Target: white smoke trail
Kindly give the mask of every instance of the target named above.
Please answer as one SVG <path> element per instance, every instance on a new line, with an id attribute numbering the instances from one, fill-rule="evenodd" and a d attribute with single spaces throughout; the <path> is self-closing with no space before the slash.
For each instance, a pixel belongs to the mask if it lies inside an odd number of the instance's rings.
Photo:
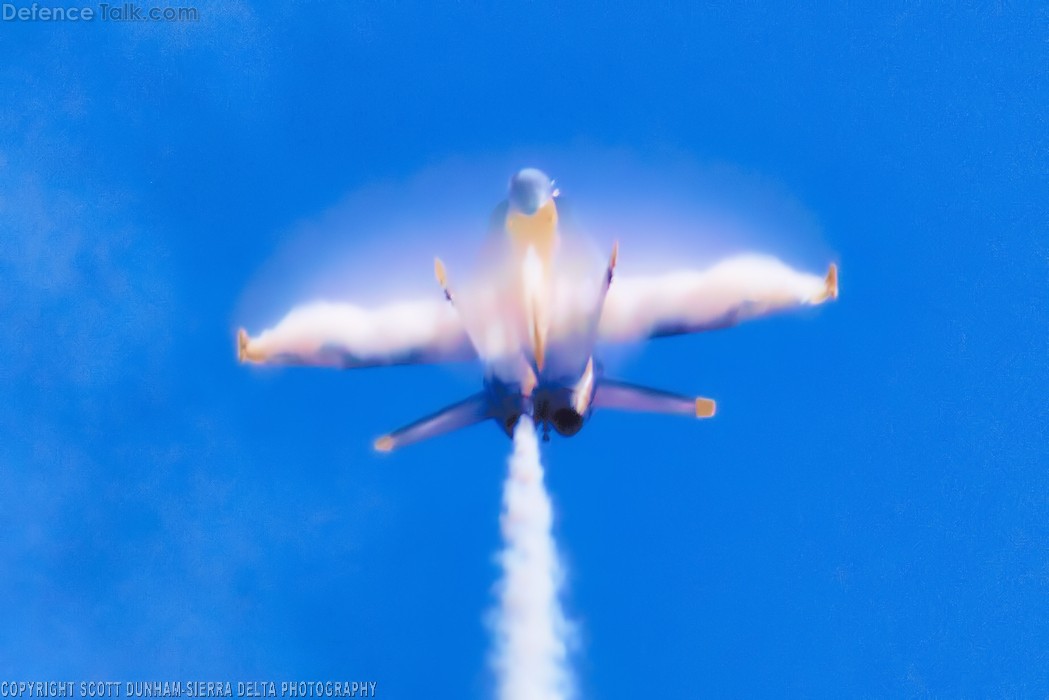
<path id="1" fill-rule="evenodd" d="M 493 615 L 496 644 L 492 662 L 497 677 L 498 697 L 502 700 L 561 700 L 574 694 L 568 658 L 571 629 L 562 611 L 558 596 L 564 580 L 551 530 L 552 508 L 545 487 L 536 434 L 531 420 L 525 415 L 518 423 L 514 433 L 514 451 L 509 463 L 509 472 L 505 482 L 501 525 L 505 546 L 497 557 L 504 573 L 497 586 L 498 606 Z"/>

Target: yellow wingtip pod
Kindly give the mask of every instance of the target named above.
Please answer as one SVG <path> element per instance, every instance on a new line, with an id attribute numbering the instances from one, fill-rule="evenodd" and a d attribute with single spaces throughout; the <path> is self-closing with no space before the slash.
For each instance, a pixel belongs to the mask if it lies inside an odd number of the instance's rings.
<path id="1" fill-rule="evenodd" d="M 386 453 L 391 452 L 394 447 L 394 441 L 389 435 L 378 438 L 374 443 L 373 446 L 376 451 Z"/>
<path id="2" fill-rule="evenodd" d="M 238 328 L 236 339 L 237 341 L 237 359 L 239 363 L 244 363 L 248 360 L 247 353 L 249 338 L 245 328 Z"/>
<path id="3" fill-rule="evenodd" d="M 839 297 L 838 280 L 838 266 L 834 263 L 830 263 L 825 279 L 825 291 L 827 299 L 835 300 Z"/>
<path id="4" fill-rule="evenodd" d="M 810 303 L 817 305 L 829 301 L 837 299 L 839 295 L 838 282 L 838 269 L 836 263 L 831 263 L 824 278 L 822 290 L 812 298 Z"/>
<path id="5" fill-rule="evenodd" d="M 237 334 L 237 356 L 238 362 L 245 364 L 249 363 L 254 364 L 260 364 L 264 362 L 266 357 L 265 353 L 251 347 L 251 340 L 248 334 L 244 328 L 239 328 Z"/>
<path id="6" fill-rule="evenodd" d="M 695 413 L 697 418 L 710 418 L 714 416 L 716 412 L 716 403 L 714 400 L 706 398 L 698 397 L 695 402 Z"/>

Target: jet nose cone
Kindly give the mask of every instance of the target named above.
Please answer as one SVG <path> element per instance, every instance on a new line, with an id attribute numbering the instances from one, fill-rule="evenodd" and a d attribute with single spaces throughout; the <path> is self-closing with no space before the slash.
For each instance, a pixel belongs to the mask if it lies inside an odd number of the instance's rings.
<path id="1" fill-rule="evenodd" d="M 546 174 L 536 168 L 524 168 L 517 173 L 510 179 L 509 198 L 510 204 L 516 209 L 528 215 L 532 215 L 542 207 L 553 195 L 553 182 Z"/>

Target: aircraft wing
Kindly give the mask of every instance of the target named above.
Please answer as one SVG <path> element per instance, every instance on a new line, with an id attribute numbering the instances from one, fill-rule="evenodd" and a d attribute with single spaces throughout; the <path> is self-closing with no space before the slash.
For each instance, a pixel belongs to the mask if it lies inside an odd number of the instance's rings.
<path id="1" fill-rule="evenodd" d="M 752 255 L 731 257 L 703 271 L 680 271 L 658 276 L 631 277 L 617 275 L 608 292 L 600 321 L 598 337 L 603 342 L 628 342 L 657 337 L 725 328 L 745 320 L 804 306 L 816 305 L 837 297 L 837 268 L 832 263 L 825 276 L 800 272 L 771 257 Z"/>
<path id="2" fill-rule="evenodd" d="M 373 309 L 365 309 L 351 304 L 320 302 L 295 308 L 275 326 L 252 338 L 243 329 L 238 332 L 238 358 L 241 362 L 292 365 L 310 365 L 343 368 L 463 361 L 475 358 L 476 354 L 455 309 L 444 298 L 401 303 Z"/>

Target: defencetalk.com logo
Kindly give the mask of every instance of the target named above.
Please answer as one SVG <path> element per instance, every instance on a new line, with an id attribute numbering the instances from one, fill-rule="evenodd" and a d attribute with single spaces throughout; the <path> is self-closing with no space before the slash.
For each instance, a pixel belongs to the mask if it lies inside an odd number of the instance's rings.
<path id="1" fill-rule="evenodd" d="M 144 7 L 134 3 L 111 4 L 107 3 L 100 3 L 96 6 L 42 6 L 35 2 L 30 5 L 18 6 L 12 3 L 3 3 L 0 7 L 0 16 L 4 22 L 52 22 L 56 21 L 87 22 L 96 20 L 118 22 L 198 22 L 199 13 L 196 7 Z"/>

